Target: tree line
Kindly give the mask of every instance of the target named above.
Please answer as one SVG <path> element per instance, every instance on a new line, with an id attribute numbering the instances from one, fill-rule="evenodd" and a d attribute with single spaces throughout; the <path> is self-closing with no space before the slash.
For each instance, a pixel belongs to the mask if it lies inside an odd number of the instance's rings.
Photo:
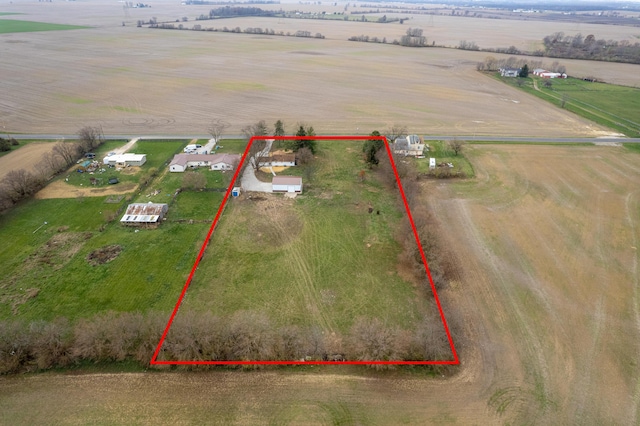
<path id="1" fill-rule="evenodd" d="M 43 154 L 40 160 L 35 164 L 33 172 L 22 169 L 13 170 L 6 174 L 0 181 L 0 211 L 7 210 L 22 200 L 30 197 L 45 186 L 47 181 L 56 175 L 66 170 L 85 154 L 92 151 L 105 141 L 101 128 L 88 126 L 78 130 L 78 140 L 74 142 L 57 142 L 49 153 Z"/>
<path id="2" fill-rule="evenodd" d="M 532 52 L 522 51 L 514 46 L 503 48 L 487 48 L 481 49 L 475 42 L 462 40 L 457 49 L 491 52 L 514 55 L 521 55 L 570 59 L 578 59 L 600 61 L 640 64 L 640 42 L 631 43 L 627 40 L 617 41 L 613 40 L 597 39 L 591 34 L 585 37 L 580 33 L 573 36 L 566 35 L 562 32 L 556 32 L 543 38 L 544 49 L 538 49 Z"/>
<path id="3" fill-rule="evenodd" d="M 413 163 L 404 160 L 403 156 L 392 153 L 392 158 L 414 221 L 424 253 L 428 261 L 430 272 L 436 289 L 442 288 L 451 280 L 458 276 L 458 266 L 454 255 L 441 242 L 438 223 L 430 212 L 428 204 L 422 195 L 419 179 L 419 174 Z M 424 285 L 427 291 L 431 291 L 422 259 L 409 219 L 405 215 L 395 235 L 395 239 L 404 250 L 398 260 L 405 269 L 411 272 L 416 280 Z M 405 206 L 398 190 L 398 183 L 382 140 L 370 139 L 363 144 L 363 154 L 365 162 L 380 176 L 381 180 L 394 189 L 397 207 L 404 212 Z M 390 143 L 394 142 L 397 138 L 407 136 L 407 127 L 396 125 L 383 132 Z M 460 140 L 450 143 L 449 148 L 457 154 L 462 150 L 463 144 Z M 380 132 L 374 131 L 370 136 L 380 136 Z"/>
<path id="4" fill-rule="evenodd" d="M 590 34 L 585 37 L 579 33 L 573 36 L 566 35 L 562 32 L 557 32 L 543 38 L 544 49 L 544 56 L 575 59 L 582 59 L 640 64 L 640 42 L 631 43 L 627 40 L 620 41 L 600 39 L 596 39 L 594 35 Z"/>
<path id="5" fill-rule="evenodd" d="M 423 30 L 419 28 L 408 28 L 405 33 L 398 39 L 394 39 L 390 44 L 408 47 L 427 47 L 427 38 L 423 34 Z M 375 36 L 361 35 L 357 36 L 352 36 L 347 39 L 350 41 L 366 42 L 375 43 L 382 43 L 386 45 L 387 41 L 386 37 L 379 38 Z M 435 42 L 432 42 L 431 46 L 435 46 Z"/>
<path id="6" fill-rule="evenodd" d="M 7 139 L 0 137 L 0 152 L 6 152 L 11 151 L 13 145 L 14 146 L 19 146 L 19 141 L 12 137 L 7 138 Z"/>
<path id="7" fill-rule="evenodd" d="M 433 314 L 423 318 L 415 328 L 406 330 L 391 326 L 376 318 L 359 317 L 345 334 L 324 333 L 318 328 L 293 325 L 277 326 L 263 312 L 239 311 L 228 317 L 220 317 L 208 312 L 185 312 L 178 315 L 172 325 L 159 355 L 159 360 L 228 361 L 272 360 L 305 361 L 379 361 L 447 359 L 450 355 L 450 348 L 439 316 L 432 309 Z M 129 361 L 136 362 L 142 367 L 148 367 L 166 325 L 166 314 L 130 312 L 119 313 L 107 312 L 89 318 L 81 319 L 74 324 L 63 318 L 47 321 L 28 322 L 17 320 L 0 322 L 0 374 L 5 374 L 74 366 L 84 362 L 103 363 Z"/>

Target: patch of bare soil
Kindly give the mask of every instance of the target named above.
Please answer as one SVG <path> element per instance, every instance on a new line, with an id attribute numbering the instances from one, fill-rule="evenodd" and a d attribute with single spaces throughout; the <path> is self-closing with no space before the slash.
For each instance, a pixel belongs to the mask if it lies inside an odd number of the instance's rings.
<path id="1" fill-rule="evenodd" d="M 6 303 L 11 305 L 14 314 L 18 314 L 18 308 L 29 300 L 34 298 L 39 294 L 40 288 L 28 288 L 20 287 L 22 281 L 27 275 L 46 276 L 64 267 L 82 247 L 92 234 L 88 233 L 66 232 L 65 227 L 61 227 L 52 237 L 30 256 L 26 260 L 21 271 L 8 278 L 0 279 L 0 303 Z"/>
<path id="2" fill-rule="evenodd" d="M 236 215 L 240 225 L 248 227 L 249 232 L 240 234 L 235 238 L 239 250 L 247 252 L 260 252 L 273 250 L 282 247 L 297 238 L 303 227 L 303 221 L 292 207 L 293 201 L 282 196 L 264 193 L 257 196 L 245 197 Z"/>
<path id="3" fill-rule="evenodd" d="M 92 197 L 96 197 L 110 195 L 119 195 L 132 192 L 136 189 L 137 185 L 132 182 L 125 182 L 105 187 L 92 188 L 86 187 L 78 187 L 70 185 L 62 181 L 58 180 L 51 183 L 35 194 L 35 198 L 40 199 L 74 198 L 83 196 Z"/>
<path id="4" fill-rule="evenodd" d="M 122 250 L 122 247 L 118 245 L 108 245 L 95 250 L 88 254 L 86 258 L 88 263 L 94 266 L 101 265 L 110 262 L 119 256 Z"/>

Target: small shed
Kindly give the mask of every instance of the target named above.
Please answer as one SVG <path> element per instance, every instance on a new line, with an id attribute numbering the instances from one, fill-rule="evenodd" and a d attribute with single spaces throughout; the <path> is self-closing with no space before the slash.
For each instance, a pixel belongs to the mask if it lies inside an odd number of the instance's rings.
<path id="1" fill-rule="evenodd" d="M 163 203 L 154 203 L 151 202 L 147 203 L 138 203 L 130 204 L 120 221 L 122 225 L 135 226 L 157 226 L 163 218 L 168 209 L 168 205 Z"/>
<path id="2" fill-rule="evenodd" d="M 297 193 L 301 193 L 303 184 L 302 181 L 302 177 L 296 176 L 274 176 L 272 182 L 272 188 L 273 192 L 282 192 Z"/>
<path id="3" fill-rule="evenodd" d="M 429 158 L 429 168 L 430 170 L 434 170 L 436 167 L 436 159 L 434 158 Z"/>

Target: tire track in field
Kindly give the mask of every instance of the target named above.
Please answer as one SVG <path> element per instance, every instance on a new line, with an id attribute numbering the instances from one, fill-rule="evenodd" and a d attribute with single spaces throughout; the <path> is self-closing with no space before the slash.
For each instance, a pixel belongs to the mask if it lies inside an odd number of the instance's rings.
<path id="1" fill-rule="evenodd" d="M 511 321 L 517 328 L 517 333 L 521 336 L 520 347 L 526 357 L 525 361 L 531 361 L 530 375 L 533 375 L 534 384 L 539 386 L 542 393 L 542 398 L 537 398 L 539 406 L 533 409 L 544 412 L 547 405 L 552 401 L 549 388 L 551 374 L 544 354 L 542 342 L 529 324 L 530 318 L 521 308 L 521 304 L 518 300 L 517 295 L 509 277 L 509 267 L 488 247 L 492 246 L 485 241 L 481 233 L 475 225 L 467 207 L 465 203 L 459 203 L 459 219 L 465 230 L 465 234 L 469 236 L 470 241 L 484 260 L 484 264 L 488 266 L 492 274 L 496 278 L 495 283 L 504 295 L 508 306 L 502 305 L 493 296 L 494 304 L 498 305 L 495 310 L 496 314 L 504 309 L 502 326 L 507 326 Z M 525 415 L 534 407 L 528 407 L 524 401 L 524 407 L 519 407 L 525 411 L 516 415 Z"/>
<path id="2" fill-rule="evenodd" d="M 592 409 L 595 404 L 587 404 L 587 395 L 595 395 L 591 387 L 592 381 L 593 371 L 598 369 L 594 367 L 594 361 L 602 350 L 600 341 L 601 331 L 605 325 L 607 316 L 606 314 L 605 297 L 608 292 L 608 280 L 606 279 L 604 266 L 606 265 L 606 259 L 602 247 L 604 231 L 603 226 L 604 221 L 602 215 L 602 193 L 599 192 L 596 197 L 595 210 L 596 221 L 594 245 L 597 257 L 601 264 L 600 274 L 596 281 L 600 284 L 598 287 L 600 295 L 595 307 L 593 314 L 593 331 L 591 343 L 585 355 L 581 371 L 579 373 L 572 400 L 575 405 L 575 417 L 579 423 L 584 423 L 588 418 L 589 413 L 588 409 Z"/>
<path id="3" fill-rule="evenodd" d="M 308 259 L 313 258 L 317 255 L 317 248 L 312 252 L 308 251 L 314 245 L 305 245 L 306 250 L 303 251 L 299 240 L 292 244 L 288 244 L 285 248 L 285 254 L 287 261 L 287 265 L 292 273 L 292 280 L 303 299 L 308 312 L 313 318 L 315 323 L 321 327 L 325 333 L 334 331 L 335 325 L 321 308 L 321 301 L 314 281 L 313 267 L 309 264 Z M 284 207 L 277 205 L 274 199 L 270 199 L 266 209 L 278 231 L 285 235 L 288 231 L 286 225 L 283 221 L 283 217 L 278 214 L 278 210 Z M 305 253 L 304 257 L 301 253 Z"/>
<path id="4" fill-rule="evenodd" d="M 626 219 L 629 225 L 631 232 L 633 246 L 636 250 L 636 254 L 633 258 L 633 262 L 631 270 L 633 278 L 632 287 L 633 285 L 633 298 L 632 302 L 637 331 L 640 336 L 640 289 L 638 288 L 640 284 L 638 276 L 638 241 L 636 232 L 636 225 L 633 218 L 632 207 L 634 192 L 629 192 L 625 199 L 625 205 Z M 637 424 L 638 420 L 638 410 L 640 403 L 640 375 L 636 376 L 636 384 L 633 396 L 633 402 L 631 407 L 630 420 L 629 424 Z M 640 357 L 640 348 L 638 348 L 638 353 Z"/>

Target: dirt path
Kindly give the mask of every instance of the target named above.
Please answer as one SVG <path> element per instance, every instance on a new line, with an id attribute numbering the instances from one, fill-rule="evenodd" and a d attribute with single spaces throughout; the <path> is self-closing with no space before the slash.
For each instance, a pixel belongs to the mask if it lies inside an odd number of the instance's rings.
<path id="1" fill-rule="evenodd" d="M 137 143 L 140 138 L 136 138 L 132 139 L 127 143 L 121 147 L 117 148 L 112 151 L 113 152 L 117 154 L 122 154 L 126 153 Z"/>

